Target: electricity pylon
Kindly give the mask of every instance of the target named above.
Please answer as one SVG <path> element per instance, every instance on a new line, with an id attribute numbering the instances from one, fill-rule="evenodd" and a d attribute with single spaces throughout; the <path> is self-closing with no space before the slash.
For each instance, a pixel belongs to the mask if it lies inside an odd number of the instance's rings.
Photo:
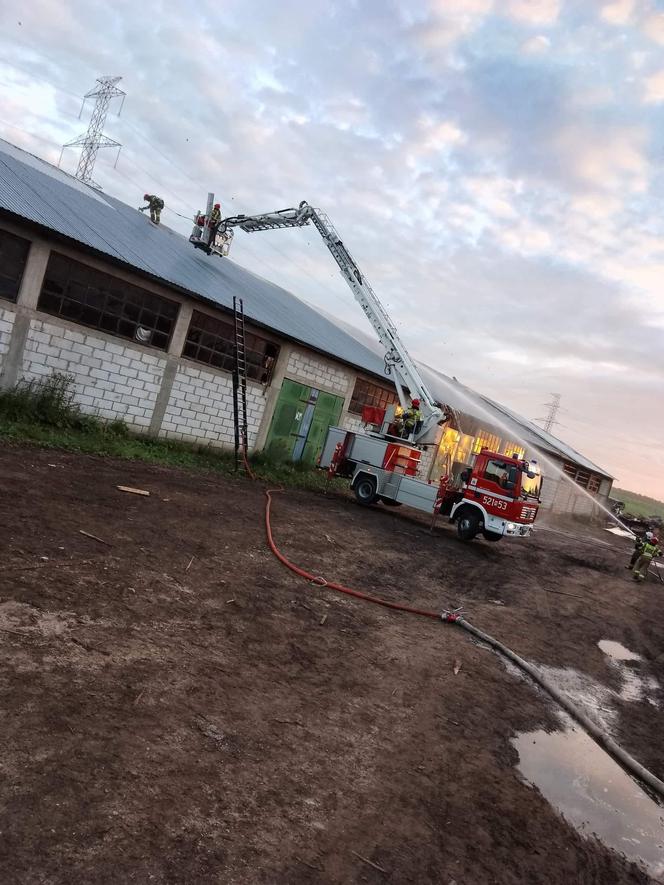
<path id="1" fill-rule="evenodd" d="M 117 87 L 117 83 L 123 78 L 119 77 L 101 77 L 97 79 L 97 87 L 85 94 L 79 117 L 80 118 L 87 98 L 96 98 L 95 104 L 88 128 L 86 133 L 64 145 L 60 156 L 60 160 L 65 147 L 82 146 L 81 154 L 75 177 L 85 183 L 97 189 L 102 187 L 92 179 L 92 175 L 98 151 L 102 147 L 117 147 L 119 156 L 121 144 L 103 134 L 103 130 L 109 106 L 112 99 L 116 97 L 123 97 L 118 113 L 118 117 L 122 109 L 126 93 Z"/>

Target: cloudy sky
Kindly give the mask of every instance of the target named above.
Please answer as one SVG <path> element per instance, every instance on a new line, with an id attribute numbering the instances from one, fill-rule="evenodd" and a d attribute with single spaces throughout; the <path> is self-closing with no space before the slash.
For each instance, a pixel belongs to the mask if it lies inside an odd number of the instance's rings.
<path id="1" fill-rule="evenodd" d="M 107 191 L 138 207 L 144 190 L 164 195 L 164 222 L 186 233 L 190 216 L 214 189 L 225 213 L 269 211 L 306 200 L 325 209 L 391 312 L 413 354 L 532 419 L 544 416 L 553 391 L 562 395 L 558 434 L 634 490 L 664 498 L 664 173 L 664 3 L 653 0 L 234 0 L 187 3 L 123 0 L 4 0 L 0 13 L 0 136 L 56 163 L 63 143 L 84 131 L 88 117 L 78 120 L 81 97 L 100 75 L 122 75 L 127 97 L 121 117 L 109 116 L 105 131 L 124 145 L 116 168 L 114 152 L 101 153 L 94 175 Z M 307 230 L 235 235 L 234 259 L 360 328 L 369 329 L 321 243 Z M 78 155 L 69 148 L 61 165 L 74 172 Z"/>

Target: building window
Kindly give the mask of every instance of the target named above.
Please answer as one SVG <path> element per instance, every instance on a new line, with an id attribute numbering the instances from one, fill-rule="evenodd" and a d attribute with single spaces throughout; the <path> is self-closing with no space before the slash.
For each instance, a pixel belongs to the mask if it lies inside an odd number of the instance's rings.
<path id="1" fill-rule="evenodd" d="M 38 306 L 40 310 L 115 335 L 166 350 L 168 346 L 178 312 L 178 304 L 56 253 L 52 253 L 47 268 Z"/>
<path id="2" fill-rule="evenodd" d="M 459 438 L 454 456 L 454 461 L 468 465 L 471 463 L 474 440 L 473 436 L 469 434 L 461 434 Z"/>
<path id="3" fill-rule="evenodd" d="M 0 231 L 0 297 L 16 302 L 30 246 L 29 241 L 5 231 Z"/>
<path id="4" fill-rule="evenodd" d="M 349 412 L 358 414 L 362 414 L 363 408 L 369 406 L 384 409 L 393 404 L 398 404 L 398 398 L 395 391 L 381 386 L 377 384 L 358 378 L 356 381 L 349 408 Z"/>
<path id="5" fill-rule="evenodd" d="M 591 494 L 598 494 L 601 483 L 601 477 L 598 475 L 578 467 L 574 463 L 566 462 L 563 466 L 564 472 L 580 486 L 587 489 Z"/>
<path id="6" fill-rule="evenodd" d="M 234 368 L 234 329 L 233 324 L 194 310 L 183 351 L 183 356 L 231 372 Z M 279 352 L 279 346 L 253 333 L 245 333 L 247 378 L 265 384 L 269 384 Z"/>
<path id="7" fill-rule="evenodd" d="M 525 458 L 525 449 L 517 443 L 509 442 L 504 444 L 501 452 L 509 457 L 514 457 L 521 460 Z"/>
<path id="8" fill-rule="evenodd" d="M 473 454 L 478 454 L 485 448 L 493 452 L 500 452 L 501 441 L 499 437 L 484 431 L 481 431 L 475 438 L 473 449 Z"/>

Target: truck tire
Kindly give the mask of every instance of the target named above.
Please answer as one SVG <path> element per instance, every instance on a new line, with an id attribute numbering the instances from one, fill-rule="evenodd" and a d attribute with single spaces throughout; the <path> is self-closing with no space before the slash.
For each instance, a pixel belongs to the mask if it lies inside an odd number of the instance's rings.
<path id="1" fill-rule="evenodd" d="M 353 487 L 356 499 L 358 503 L 364 506 L 372 506 L 379 498 L 376 492 L 377 484 L 375 478 L 368 476 L 361 476 L 356 482 Z"/>
<path id="2" fill-rule="evenodd" d="M 462 510 L 457 519 L 457 532 L 459 539 L 465 542 L 474 539 L 480 530 L 480 521 L 479 514 L 471 508 L 466 508 Z"/>
<path id="3" fill-rule="evenodd" d="M 380 500 L 387 506 L 395 507 L 402 506 L 402 502 L 397 501 L 391 498 L 384 496 L 380 496 Z"/>
<path id="4" fill-rule="evenodd" d="M 503 536 L 499 533 L 487 530 L 483 530 L 483 536 L 485 540 L 492 542 L 497 542 L 501 540 Z"/>

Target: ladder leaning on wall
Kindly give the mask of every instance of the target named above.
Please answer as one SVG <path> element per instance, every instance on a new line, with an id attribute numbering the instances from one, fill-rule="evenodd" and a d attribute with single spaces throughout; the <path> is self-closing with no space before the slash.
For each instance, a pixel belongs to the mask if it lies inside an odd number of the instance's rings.
<path id="1" fill-rule="evenodd" d="M 233 401 L 235 463 L 235 470 L 237 471 L 241 463 L 245 464 L 248 453 L 247 387 L 247 375 L 243 299 L 234 295 L 233 300 L 234 329 Z"/>

